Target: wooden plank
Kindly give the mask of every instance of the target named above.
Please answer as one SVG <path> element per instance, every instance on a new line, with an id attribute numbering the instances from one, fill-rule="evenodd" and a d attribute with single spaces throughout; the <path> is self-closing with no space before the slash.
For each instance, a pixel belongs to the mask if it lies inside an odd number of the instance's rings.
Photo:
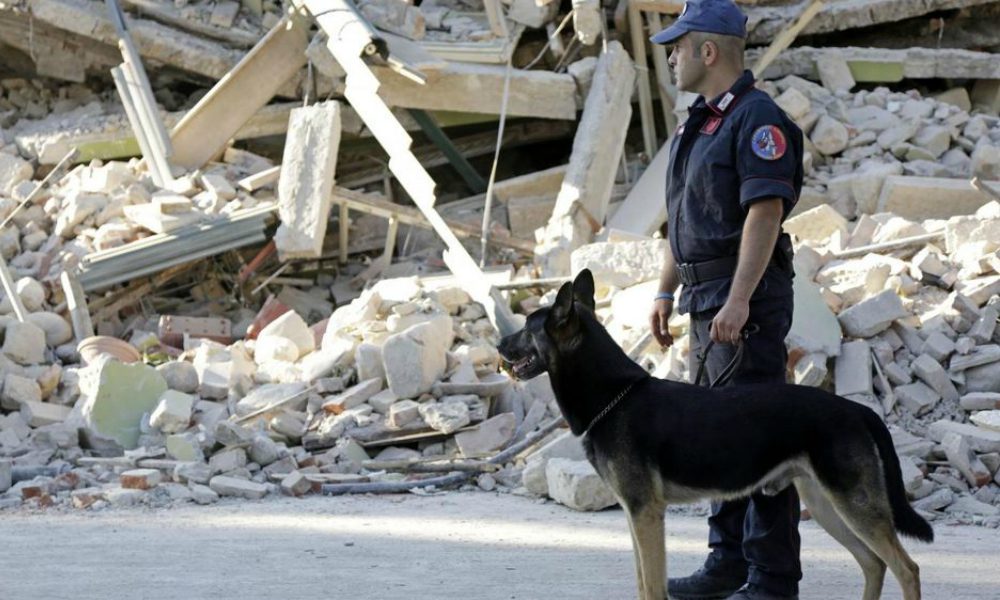
<path id="1" fill-rule="evenodd" d="M 77 342 L 94 335 L 94 330 L 84 291 L 76 277 L 68 271 L 63 271 L 60 278 L 62 287 L 71 319 L 74 334 Z"/>
<path id="2" fill-rule="evenodd" d="M 772 61 L 783 51 L 788 48 L 798 35 L 823 8 L 825 3 L 821 0 L 813 0 L 802 12 L 793 23 L 783 29 L 753 66 L 752 71 L 757 79 Z"/>
<path id="3" fill-rule="evenodd" d="M 628 19 L 631 38 L 632 50 L 636 71 L 635 82 L 638 88 L 641 127 L 643 135 L 644 150 L 647 156 L 652 157 L 658 146 L 656 138 L 647 56 L 646 50 L 647 38 L 640 11 L 635 7 L 630 5 L 628 9 Z"/>
<path id="4" fill-rule="evenodd" d="M 173 163 L 187 169 L 199 168 L 223 150 L 226 144 L 254 114 L 258 112 L 306 62 L 305 51 L 308 44 L 308 27 L 302 18 L 292 15 L 284 18 L 223 78 L 204 96 L 172 130 L 171 137 L 174 147 Z"/>

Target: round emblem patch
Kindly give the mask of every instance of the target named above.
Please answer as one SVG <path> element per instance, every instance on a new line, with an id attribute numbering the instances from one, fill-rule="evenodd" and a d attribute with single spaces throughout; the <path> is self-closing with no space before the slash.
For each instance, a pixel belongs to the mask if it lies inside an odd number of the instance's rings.
<path id="1" fill-rule="evenodd" d="M 771 125 L 766 125 L 758 128 L 754 131 L 751 140 L 751 147 L 754 154 L 759 157 L 766 160 L 777 160 L 783 156 L 787 148 L 787 144 L 783 133 L 777 126 Z"/>

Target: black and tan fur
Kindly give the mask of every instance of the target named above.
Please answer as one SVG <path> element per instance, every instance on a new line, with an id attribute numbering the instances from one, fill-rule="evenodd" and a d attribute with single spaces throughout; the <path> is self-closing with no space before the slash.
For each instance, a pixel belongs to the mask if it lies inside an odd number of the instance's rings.
<path id="1" fill-rule="evenodd" d="M 887 566 L 899 581 L 905 600 L 920 599 L 919 569 L 900 543 L 897 533 L 929 542 L 934 538 L 931 526 L 910 507 L 905 496 L 898 460 L 889 433 L 879 417 L 868 408 L 813 387 L 764 384 L 711 389 L 651 377 L 619 348 L 594 315 L 594 281 L 586 269 L 559 290 L 555 303 L 530 315 L 523 330 L 502 339 L 498 351 L 516 377 L 527 380 L 547 371 L 560 408 L 573 433 L 580 436 L 596 416 L 630 384 L 629 392 L 582 439 L 589 460 L 617 497 L 626 514 L 633 542 L 640 600 L 663 600 L 666 594 L 664 511 L 667 504 L 742 497 L 758 490 L 772 494 L 793 483 L 816 521 L 855 556 L 865 576 L 864 600 L 879 599 Z"/>

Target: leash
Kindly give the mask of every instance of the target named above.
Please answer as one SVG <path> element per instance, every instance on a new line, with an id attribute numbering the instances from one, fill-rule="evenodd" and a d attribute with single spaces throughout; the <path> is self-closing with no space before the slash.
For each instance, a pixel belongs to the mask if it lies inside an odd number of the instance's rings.
<path id="1" fill-rule="evenodd" d="M 584 431 L 581 436 L 587 435 L 596 424 L 600 421 L 625 397 L 635 384 L 637 381 L 633 381 L 621 392 L 597 415 L 593 418 Z"/>
<path id="2" fill-rule="evenodd" d="M 709 387 L 715 388 L 725 384 L 732 378 L 742 361 L 745 343 L 749 336 L 758 332 L 760 327 L 755 324 L 751 323 L 744 328 L 740 333 L 740 337 L 737 342 L 737 348 L 733 357 L 716 379 L 710 382 Z M 702 353 L 698 355 L 699 365 L 694 384 L 699 386 L 705 374 L 705 365 L 708 354 L 714 345 L 714 341 L 710 340 Z"/>

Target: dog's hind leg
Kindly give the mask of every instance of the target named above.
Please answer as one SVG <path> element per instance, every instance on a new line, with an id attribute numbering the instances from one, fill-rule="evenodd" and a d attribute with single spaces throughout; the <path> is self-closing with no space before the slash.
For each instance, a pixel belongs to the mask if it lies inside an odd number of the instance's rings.
<path id="1" fill-rule="evenodd" d="M 655 503 L 645 503 L 638 506 L 624 505 L 627 518 L 632 536 L 637 567 L 639 600 L 664 600 L 666 593 L 666 564 L 664 518 L 664 507 Z"/>
<path id="2" fill-rule="evenodd" d="M 863 573 L 865 582 L 862 600 L 878 600 L 881 596 L 884 580 L 886 565 L 875 552 L 848 527 L 816 481 L 809 476 L 795 478 L 794 483 L 801 499 L 808 508 L 812 517 L 829 534 L 849 551 L 858 563 Z"/>
<path id="3" fill-rule="evenodd" d="M 839 493 L 832 488 L 824 486 L 824 491 L 839 515 L 848 526 L 888 567 L 898 581 L 903 592 L 903 600 L 921 600 L 919 568 L 902 546 L 895 529 L 892 511 L 881 473 L 865 473 L 862 469 L 860 481 L 845 493 Z"/>

